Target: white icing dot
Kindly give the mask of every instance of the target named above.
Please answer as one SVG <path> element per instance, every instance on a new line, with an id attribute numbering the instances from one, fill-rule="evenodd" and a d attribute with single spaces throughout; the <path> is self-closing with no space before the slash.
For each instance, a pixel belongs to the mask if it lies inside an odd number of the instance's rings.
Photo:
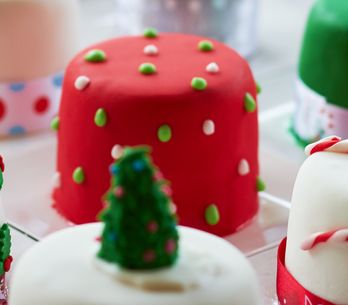
<path id="1" fill-rule="evenodd" d="M 217 73 L 221 70 L 220 69 L 217 63 L 213 62 L 209 64 L 208 64 L 206 68 L 206 71 L 210 73 Z"/>
<path id="2" fill-rule="evenodd" d="M 189 3 L 189 10 L 194 13 L 199 13 L 202 7 L 202 5 L 200 1 L 198 0 L 191 0 Z"/>
<path id="3" fill-rule="evenodd" d="M 61 174 L 58 172 L 56 172 L 52 178 L 52 183 L 54 188 L 59 188 L 61 185 Z"/>
<path id="4" fill-rule="evenodd" d="M 204 120 L 203 127 L 203 131 L 205 135 L 213 135 L 215 132 L 215 123 L 211 120 L 206 120 L 205 122 Z"/>
<path id="5" fill-rule="evenodd" d="M 85 89 L 90 83 L 90 79 L 86 76 L 80 76 L 75 80 L 75 84 L 74 84 L 76 89 L 81 91 Z"/>
<path id="6" fill-rule="evenodd" d="M 112 158 L 116 160 L 120 158 L 121 157 L 123 153 L 123 149 L 121 145 L 114 145 L 111 151 Z"/>
<path id="7" fill-rule="evenodd" d="M 146 47 L 145 45 L 144 52 L 147 55 L 157 55 L 159 51 L 158 52 L 158 48 L 154 45 L 147 45 Z"/>
<path id="8" fill-rule="evenodd" d="M 250 173 L 250 167 L 248 161 L 246 159 L 242 159 L 239 164 L 238 169 L 238 173 L 242 176 L 244 176 Z"/>
<path id="9" fill-rule="evenodd" d="M 287 304 L 287 301 L 284 297 L 283 303 L 286 304 Z"/>

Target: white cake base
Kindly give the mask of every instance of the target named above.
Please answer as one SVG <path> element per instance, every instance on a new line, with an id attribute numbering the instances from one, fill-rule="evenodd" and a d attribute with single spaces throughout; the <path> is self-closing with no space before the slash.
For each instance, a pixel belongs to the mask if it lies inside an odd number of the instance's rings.
<path id="1" fill-rule="evenodd" d="M 43 305 L 151 305 L 260 305 L 260 295 L 255 273 L 246 258 L 235 248 L 223 240 L 207 233 L 187 228 L 180 228 L 181 244 L 181 250 L 179 262 L 173 269 L 151 272 L 148 277 L 143 273 L 125 272 L 99 261 L 95 256 L 99 246 L 95 239 L 101 234 L 102 224 L 90 224 L 79 226 L 58 232 L 45 239 L 27 252 L 15 268 L 11 283 L 10 300 L 10 305 L 26 305 L 30 304 Z M 178 286 L 181 289 L 171 289 Z M 166 285 L 157 285 L 164 282 Z"/>
<path id="2" fill-rule="evenodd" d="M 304 251 L 301 247 L 304 241 L 314 234 L 322 232 L 326 232 L 342 228 L 347 228 L 348 224 L 348 154 L 328 152 L 320 152 L 314 154 L 307 159 L 300 170 L 295 184 L 289 221 L 286 255 L 286 267 L 301 285 L 311 292 L 335 304 L 348 304 L 348 270 L 347 266 L 348 256 L 348 242 L 320 244 L 310 251 Z"/>

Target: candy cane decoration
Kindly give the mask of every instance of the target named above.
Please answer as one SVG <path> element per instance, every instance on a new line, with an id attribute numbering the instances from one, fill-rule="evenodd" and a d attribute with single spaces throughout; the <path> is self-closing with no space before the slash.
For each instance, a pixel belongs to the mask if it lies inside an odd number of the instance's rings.
<path id="1" fill-rule="evenodd" d="M 343 243 L 348 241 L 348 229 L 340 229 L 336 230 L 332 230 L 332 231 L 316 233 L 305 239 L 301 245 L 301 249 L 305 251 L 307 251 L 311 250 L 317 246 L 318 245 L 324 243 Z"/>
<path id="2" fill-rule="evenodd" d="M 341 153 L 348 154 L 348 140 L 343 140 L 339 137 L 335 136 L 330 136 L 312 144 L 308 145 L 305 150 L 305 153 L 309 156 L 315 153 L 320 152 L 324 152 L 324 151 L 328 152 Z"/>

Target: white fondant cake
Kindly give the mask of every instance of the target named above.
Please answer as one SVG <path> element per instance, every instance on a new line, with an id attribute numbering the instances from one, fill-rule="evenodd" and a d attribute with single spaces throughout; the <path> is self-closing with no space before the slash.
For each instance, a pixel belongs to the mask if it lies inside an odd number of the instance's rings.
<path id="1" fill-rule="evenodd" d="M 260 295 L 256 277 L 249 262 L 238 250 L 220 238 L 197 230 L 181 227 L 179 232 L 181 237 L 180 246 L 181 250 L 178 263 L 172 268 L 159 271 L 135 272 L 129 272 L 123 271 L 96 258 L 99 245 L 95 238 L 101 235 L 102 225 L 97 223 L 73 227 L 59 232 L 52 235 L 36 245 L 26 253 L 15 268 L 11 283 L 10 300 L 10 305 L 63 305 L 157 305 L 260 305 Z"/>
<path id="2" fill-rule="evenodd" d="M 334 138 L 328 138 L 307 147 L 306 152 L 311 155 L 304 163 L 298 174 L 293 193 L 292 204 L 289 221 L 287 245 L 285 262 L 288 270 L 302 286 L 314 294 L 335 304 L 348 304 L 348 244 L 347 240 L 348 230 L 348 142 Z M 339 140 L 336 144 L 331 145 L 332 139 Z M 313 152 L 316 148 L 317 152 Z"/>

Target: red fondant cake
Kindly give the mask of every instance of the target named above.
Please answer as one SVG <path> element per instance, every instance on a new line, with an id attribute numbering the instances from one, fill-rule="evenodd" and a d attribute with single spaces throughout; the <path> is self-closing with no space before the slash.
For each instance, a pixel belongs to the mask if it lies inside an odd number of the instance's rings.
<path id="1" fill-rule="evenodd" d="M 264 186 L 258 177 L 258 130 L 256 96 L 257 88 L 248 64 L 235 51 L 217 41 L 207 41 L 200 37 L 177 34 L 161 34 L 148 30 L 143 37 L 129 37 L 107 41 L 93 46 L 77 55 L 67 69 L 63 87 L 63 93 L 59 117 L 52 125 L 58 129 L 58 152 L 57 187 L 54 192 L 55 207 L 63 215 L 74 223 L 84 223 L 96 220 L 96 216 L 103 206 L 102 197 L 109 185 L 109 167 L 121 146 L 145 144 L 152 147 L 154 160 L 172 183 L 173 197 L 177 207 L 181 224 L 205 230 L 223 236 L 234 232 L 256 215 L 258 208 L 258 191 Z"/>

